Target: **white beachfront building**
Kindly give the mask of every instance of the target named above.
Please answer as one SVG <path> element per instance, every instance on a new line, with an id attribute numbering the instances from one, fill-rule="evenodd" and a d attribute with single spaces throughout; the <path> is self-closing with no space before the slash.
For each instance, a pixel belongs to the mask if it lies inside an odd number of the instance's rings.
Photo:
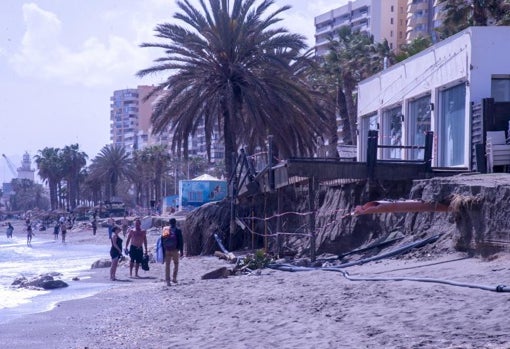
<path id="1" fill-rule="evenodd" d="M 379 144 L 388 145 L 424 145 L 425 132 L 434 131 L 433 167 L 465 168 L 470 169 L 472 152 L 471 130 L 472 124 L 471 119 L 472 103 L 479 103 L 482 99 L 492 97 L 497 102 L 510 102 L 510 27 L 505 26 L 471 27 L 359 83 L 358 88 L 358 159 L 366 162 L 367 135 L 369 130 L 378 129 Z M 423 150 L 409 149 L 385 149 L 379 153 L 379 158 L 388 159 L 416 160 L 423 156 Z"/>

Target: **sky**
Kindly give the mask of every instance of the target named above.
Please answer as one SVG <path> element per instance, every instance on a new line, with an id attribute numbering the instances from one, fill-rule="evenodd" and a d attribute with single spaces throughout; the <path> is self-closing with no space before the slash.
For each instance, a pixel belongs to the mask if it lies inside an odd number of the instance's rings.
<path id="1" fill-rule="evenodd" d="M 178 23 L 172 16 L 179 10 L 175 0 L 0 0 L 0 154 L 5 154 L 16 168 L 21 165 L 22 155 L 27 151 L 32 158 L 46 147 L 60 148 L 78 143 L 80 151 L 85 152 L 91 161 L 109 142 L 110 120 L 110 98 L 114 91 L 144 85 L 156 84 L 163 76 L 139 78 L 135 76 L 137 71 L 151 66 L 153 60 L 163 54 L 156 49 L 138 47 L 141 43 L 154 41 L 154 29 L 157 24 L 173 22 Z M 314 17 L 345 4 L 348 0 L 275 0 L 276 6 L 291 5 L 291 9 L 281 14 L 281 25 L 291 32 L 305 35 L 309 47 L 314 45 Z M 5 159 L 0 157 L 0 183 L 10 181 L 13 177 Z M 192 4 L 198 5 L 198 0 L 190 0 Z"/>

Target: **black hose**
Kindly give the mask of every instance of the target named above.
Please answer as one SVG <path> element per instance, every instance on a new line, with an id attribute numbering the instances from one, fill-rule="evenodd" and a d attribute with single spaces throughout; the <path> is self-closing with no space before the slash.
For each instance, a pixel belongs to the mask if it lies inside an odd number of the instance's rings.
<path id="1" fill-rule="evenodd" d="M 437 241 L 442 234 L 439 234 L 425 239 L 410 243 L 390 252 L 356 261 L 340 264 L 339 267 L 347 267 L 356 265 L 360 265 L 365 263 L 382 259 L 406 253 L 413 249 L 413 248 L 417 248 L 422 247 L 430 243 Z"/>
<path id="2" fill-rule="evenodd" d="M 268 265 L 269 268 L 277 270 L 294 272 L 305 271 L 319 270 L 340 272 L 345 278 L 351 281 L 406 281 L 425 282 L 443 284 L 454 286 L 472 288 L 496 292 L 510 292 L 510 287 L 504 285 L 490 286 L 473 284 L 463 283 L 447 280 L 427 278 L 405 277 L 354 277 L 349 275 L 347 271 L 343 270 L 339 267 L 325 267 L 319 268 L 295 266 L 287 264 L 273 264 Z"/>
<path id="3" fill-rule="evenodd" d="M 473 288 L 496 292 L 510 292 L 510 287 L 503 285 L 491 286 L 463 283 L 447 280 L 427 278 L 405 277 L 352 277 L 343 268 L 361 264 L 405 253 L 414 248 L 421 247 L 438 239 L 441 235 L 436 235 L 426 239 L 411 243 L 393 251 L 377 256 L 339 265 L 334 267 L 302 267 L 289 264 L 281 264 L 273 263 L 268 265 L 269 268 L 284 271 L 288 271 L 292 272 L 318 270 L 331 271 L 339 272 L 347 279 L 351 281 L 410 281 L 436 283 L 449 285 L 453 286 Z"/>

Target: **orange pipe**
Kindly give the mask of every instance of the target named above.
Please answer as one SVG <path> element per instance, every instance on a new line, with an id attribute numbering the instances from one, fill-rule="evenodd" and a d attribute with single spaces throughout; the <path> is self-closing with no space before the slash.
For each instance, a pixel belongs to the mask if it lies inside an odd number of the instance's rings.
<path id="1" fill-rule="evenodd" d="M 351 214 L 352 215 L 374 214 L 379 213 L 395 213 L 418 212 L 447 212 L 449 208 L 447 205 L 434 202 L 430 203 L 414 200 L 405 200 L 403 201 L 375 201 L 369 202 L 361 206 L 357 206 Z"/>

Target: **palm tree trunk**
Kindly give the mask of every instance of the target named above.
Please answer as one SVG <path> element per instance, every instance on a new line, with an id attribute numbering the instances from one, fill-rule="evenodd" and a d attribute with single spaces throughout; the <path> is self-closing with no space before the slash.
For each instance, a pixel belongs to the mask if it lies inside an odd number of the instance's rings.
<path id="1" fill-rule="evenodd" d="M 346 101 L 346 97 L 340 85 L 339 84 L 337 88 L 336 103 L 336 107 L 337 111 L 341 118 L 342 122 L 343 142 L 348 145 L 353 144 L 352 140 L 351 125 L 347 108 Z M 336 122 L 336 114 L 335 116 L 335 124 Z"/>
<path id="2" fill-rule="evenodd" d="M 351 135 L 352 145 L 356 145 L 357 141 L 356 137 L 357 125 L 357 114 L 356 105 L 353 94 L 354 89 L 354 85 L 353 80 L 349 77 L 344 77 L 344 82 L 345 98 L 346 104 Z"/>
<path id="3" fill-rule="evenodd" d="M 232 133 L 230 122 L 230 118 L 231 116 L 227 106 L 225 104 L 223 107 L 223 119 L 224 123 L 223 128 L 224 137 L 225 155 L 224 153 L 225 164 L 226 178 L 230 178 L 233 174 L 233 165 L 234 167 L 232 155 L 235 151 L 235 143 L 234 136 Z"/>

